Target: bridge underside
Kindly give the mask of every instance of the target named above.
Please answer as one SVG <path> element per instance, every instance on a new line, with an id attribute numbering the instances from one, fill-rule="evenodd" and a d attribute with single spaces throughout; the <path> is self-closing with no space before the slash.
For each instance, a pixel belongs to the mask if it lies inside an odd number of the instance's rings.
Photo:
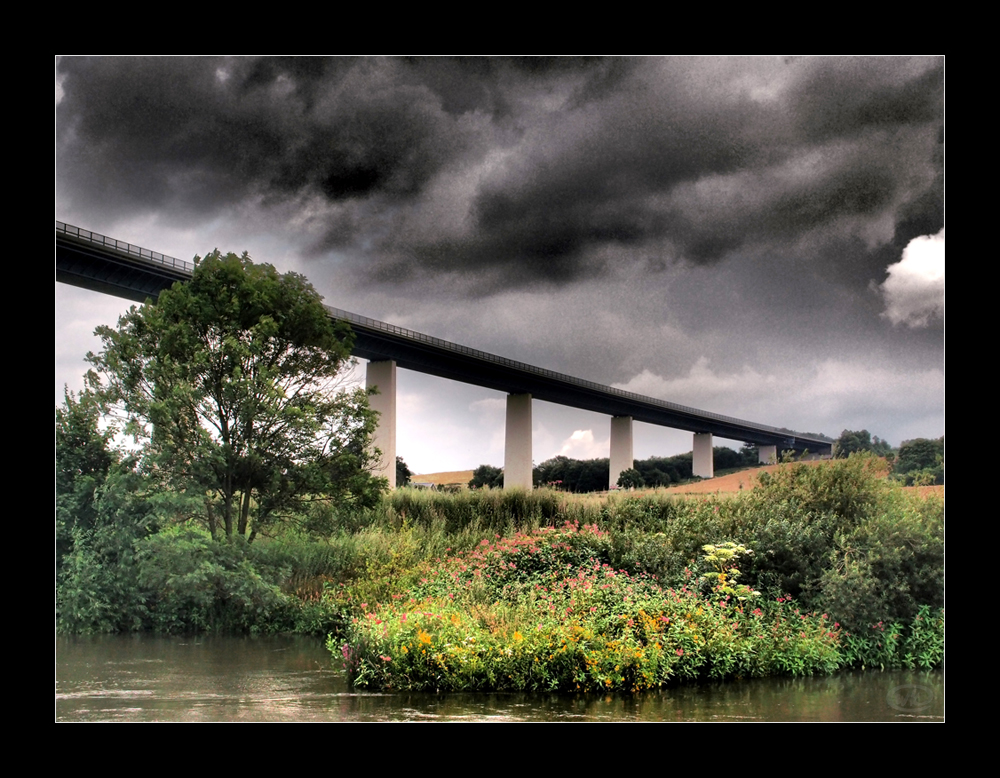
<path id="1" fill-rule="evenodd" d="M 384 456 L 383 473 L 395 484 L 395 369 L 399 367 L 505 392 L 509 397 L 505 465 L 513 470 L 505 483 L 531 487 L 531 399 L 537 399 L 612 416 L 611 486 L 621 471 L 632 467 L 632 421 L 690 431 L 694 434 L 694 474 L 712 477 L 712 436 L 752 443 L 761 447 L 761 458 L 775 458 L 777 450 L 829 454 L 831 443 L 823 440 L 627 392 L 500 357 L 337 309 L 328 308 L 332 318 L 347 321 L 357 337 L 353 355 L 369 360 L 368 383 L 379 386 L 383 394 L 372 403 L 381 414 L 379 444 Z M 56 222 L 56 281 L 140 302 L 157 297 L 162 290 L 191 277 L 193 264 Z"/>

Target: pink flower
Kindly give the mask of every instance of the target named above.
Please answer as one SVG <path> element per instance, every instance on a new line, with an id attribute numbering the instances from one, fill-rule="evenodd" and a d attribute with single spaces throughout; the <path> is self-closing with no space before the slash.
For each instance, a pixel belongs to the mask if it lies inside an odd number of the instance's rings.
<path id="1" fill-rule="evenodd" d="M 676 653 L 677 656 L 683 656 L 684 652 L 682 648 L 678 648 L 675 653 Z"/>

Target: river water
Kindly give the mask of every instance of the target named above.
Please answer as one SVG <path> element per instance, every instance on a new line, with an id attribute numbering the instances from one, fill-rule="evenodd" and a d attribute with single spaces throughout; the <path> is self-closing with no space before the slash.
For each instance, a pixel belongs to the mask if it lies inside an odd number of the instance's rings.
<path id="1" fill-rule="evenodd" d="M 369 693 L 352 690 L 319 639 L 289 636 L 256 638 L 226 637 L 163 637 L 132 635 L 128 636 L 58 637 L 56 648 L 56 717 L 57 721 L 222 721 L 475 721 L 680 721 L 876 721 L 931 722 L 944 720 L 944 673 L 898 672 L 844 673 L 829 677 L 794 679 L 764 679 L 682 686 L 659 692 L 631 695 Z"/>

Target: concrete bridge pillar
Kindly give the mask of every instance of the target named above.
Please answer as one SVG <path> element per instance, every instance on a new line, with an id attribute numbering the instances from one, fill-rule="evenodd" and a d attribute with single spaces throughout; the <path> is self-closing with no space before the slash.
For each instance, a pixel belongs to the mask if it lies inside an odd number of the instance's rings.
<path id="1" fill-rule="evenodd" d="M 532 398 L 530 394 L 509 394 L 507 398 L 504 467 L 504 489 L 520 487 L 528 490 L 532 490 L 532 431 L 531 404 Z"/>
<path id="2" fill-rule="evenodd" d="M 388 479 L 390 488 L 396 488 L 396 361 L 369 361 L 366 371 L 366 388 L 378 387 L 378 394 L 370 396 L 369 401 L 371 408 L 379 413 L 378 423 L 372 444 L 382 452 L 380 463 L 375 469 L 374 474 Z"/>
<path id="3" fill-rule="evenodd" d="M 777 449 L 776 445 L 772 445 L 766 446 L 762 445 L 758 446 L 759 456 L 759 462 L 763 464 L 773 464 L 777 463 Z"/>
<path id="4" fill-rule="evenodd" d="M 632 424 L 633 420 L 631 416 L 617 416 L 611 418 L 609 489 L 615 487 L 622 472 L 634 467 Z"/>
<path id="5" fill-rule="evenodd" d="M 705 478 L 710 478 L 714 477 L 713 445 L 713 437 L 711 433 L 695 433 L 693 437 L 693 475 Z"/>

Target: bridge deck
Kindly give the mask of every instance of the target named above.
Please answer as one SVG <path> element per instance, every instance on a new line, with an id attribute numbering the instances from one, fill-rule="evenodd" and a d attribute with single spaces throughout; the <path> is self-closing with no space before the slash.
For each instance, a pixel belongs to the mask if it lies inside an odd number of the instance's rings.
<path id="1" fill-rule="evenodd" d="M 372 361 L 393 360 L 402 368 L 515 394 L 528 393 L 537 399 L 614 416 L 630 416 L 637 421 L 763 445 L 776 445 L 782 450 L 829 452 L 830 442 L 739 419 L 639 395 L 501 357 L 339 309 L 326 306 L 332 318 L 348 322 L 356 334 L 355 355 Z M 59 222 L 56 226 L 57 281 L 141 302 L 157 296 L 162 290 L 191 277 L 193 264 Z"/>

